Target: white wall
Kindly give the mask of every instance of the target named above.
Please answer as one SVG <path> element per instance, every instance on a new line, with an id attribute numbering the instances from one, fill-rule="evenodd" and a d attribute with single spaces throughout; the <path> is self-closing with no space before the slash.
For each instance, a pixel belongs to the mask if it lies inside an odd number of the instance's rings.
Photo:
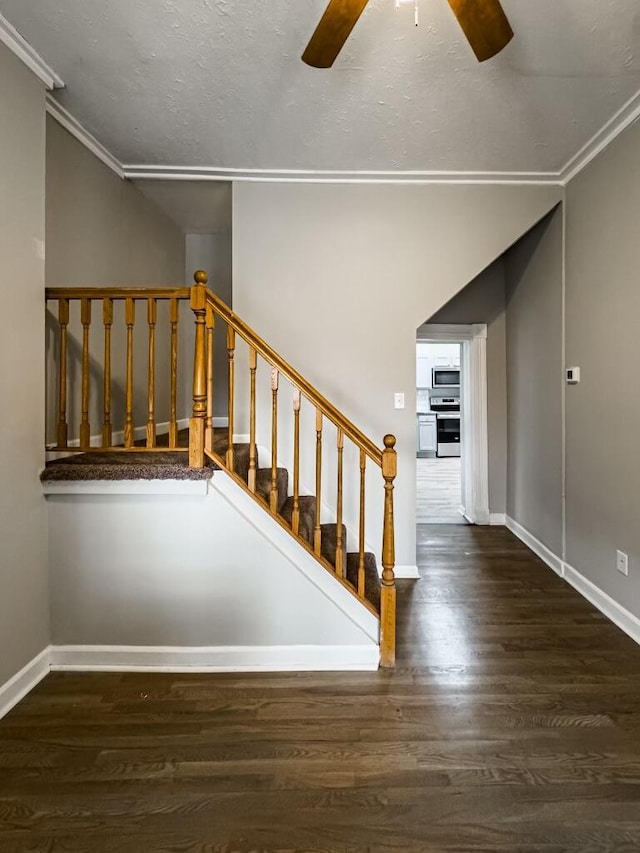
<path id="1" fill-rule="evenodd" d="M 362 607 L 331 575 L 311 558 L 310 574 L 302 558 L 294 565 L 287 555 L 286 547 L 301 548 L 221 471 L 214 478 L 225 479 L 226 493 L 212 489 L 207 496 L 55 495 L 48 496 L 50 556 L 52 588 L 52 640 L 55 645 L 163 647 L 334 646 L 366 645 L 371 649 L 377 644 L 376 621 L 368 612 L 361 621 Z M 327 583 L 335 597 L 332 601 L 324 590 Z M 355 622 L 347 612 L 354 607 L 357 617 Z M 252 514 L 258 513 L 259 529 Z M 278 535 L 287 538 L 282 547 Z M 370 621 L 375 633 L 365 627 Z"/>
<path id="2" fill-rule="evenodd" d="M 398 438 L 399 470 L 396 486 L 396 556 L 398 565 L 415 565 L 415 329 L 518 239 L 560 199 L 562 190 L 554 187 L 461 185 L 397 186 L 253 184 L 234 184 L 233 217 L 234 310 L 378 443 L 388 431 Z M 397 390 L 406 393 L 406 410 L 393 410 L 393 395 Z M 268 414 L 258 425 L 262 443 L 269 445 Z M 379 541 L 379 530 L 373 530 L 372 540 Z M 239 387 L 239 401 L 247 396 Z"/>
<path id="3" fill-rule="evenodd" d="M 44 261 L 37 256 L 34 240 L 44 242 L 45 220 L 44 178 L 45 162 L 45 94 L 43 86 L 17 58 L 0 43 L 0 115 L 4 116 L 0 136 L 0 292 L 2 296 L 3 323 L 0 338 L 0 399 L 3 405 L 0 420 L 0 647 L 0 686 L 48 645 L 49 629 L 45 506 L 38 475 L 44 464 Z"/>

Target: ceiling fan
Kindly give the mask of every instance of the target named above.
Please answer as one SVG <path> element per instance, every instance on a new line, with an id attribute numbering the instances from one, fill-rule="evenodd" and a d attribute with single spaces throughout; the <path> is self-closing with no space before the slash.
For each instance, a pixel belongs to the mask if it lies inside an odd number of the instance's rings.
<path id="1" fill-rule="evenodd" d="M 499 0 L 447 0 L 457 19 L 478 60 L 482 62 L 494 56 L 508 44 L 514 34 Z M 302 56 L 303 61 L 311 66 L 319 68 L 328 68 L 332 66 L 369 0 L 330 0 L 324 14 Z"/>

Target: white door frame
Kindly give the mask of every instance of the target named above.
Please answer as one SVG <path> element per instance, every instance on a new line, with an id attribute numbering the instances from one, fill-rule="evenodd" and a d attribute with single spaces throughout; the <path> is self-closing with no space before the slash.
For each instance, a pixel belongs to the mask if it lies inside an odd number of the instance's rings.
<path id="1" fill-rule="evenodd" d="M 486 350 L 487 324 L 458 325 L 438 324 L 424 324 L 417 329 L 417 342 L 440 342 L 461 343 L 462 403 L 461 407 L 462 429 L 462 514 L 471 524 L 490 525 L 488 485 L 488 418 Z"/>

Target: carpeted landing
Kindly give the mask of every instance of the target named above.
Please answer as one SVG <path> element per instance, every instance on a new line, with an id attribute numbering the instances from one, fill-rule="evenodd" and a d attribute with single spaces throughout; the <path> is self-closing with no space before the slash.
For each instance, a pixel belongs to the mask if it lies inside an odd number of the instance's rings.
<path id="1" fill-rule="evenodd" d="M 202 469 L 188 467 L 188 453 L 179 451 L 103 453 L 97 450 L 90 453 L 79 453 L 47 463 L 40 476 L 42 482 L 126 480 L 208 480 L 218 467 L 211 461 Z M 306 495 L 299 498 L 300 517 L 299 534 L 309 545 L 313 545 L 316 509 L 316 496 Z M 285 468 L 277 468 L 278 514 L 288 527 L 292 525 L 293 499 L 289 494 L 289 471 Z M 365 596 L 375 608 L 379 609 L 380 583 L 375 556 L 371 553 L 365 553 Z M 337 548 L 337 524 L 321 524 L 321 554 L 331 566 L 335 567 Z M 246 484 L 249 470 L 249 444 L 234 444 L 234 471 Z M 346 543 L 347 539 L 346 528 L 343 524 L 343 564 L 346 568 L 346 580 L 357 587 L 358 553 L 347 553 Z M 271 488 L 271 468 L 258 468 L 256 474 L 256 495 L 269 504 Z M 214 453 L 224 459 L 228 446 L 227 429 L 214 429 Z M 178 437 L 178 446 L 187 448 L 188 444 L 188 430 L 181 430 Z M 157 438 L 158 446 L 168 446 L 168 434 Z M 138 441 L 136 446 L 144 446 L 144 441 Z"/>

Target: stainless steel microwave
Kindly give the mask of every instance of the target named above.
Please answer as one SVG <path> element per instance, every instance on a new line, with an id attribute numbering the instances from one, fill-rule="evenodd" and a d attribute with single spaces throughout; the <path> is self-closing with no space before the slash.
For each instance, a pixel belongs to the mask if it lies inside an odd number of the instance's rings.
<path id="1" fill-rule="evenodd" d="M 452 368 L 436 367 L 432 369 L 432 384 L 433 388 L 446 387 L 460 387 L 460 369 L 454 367 Z"/>

